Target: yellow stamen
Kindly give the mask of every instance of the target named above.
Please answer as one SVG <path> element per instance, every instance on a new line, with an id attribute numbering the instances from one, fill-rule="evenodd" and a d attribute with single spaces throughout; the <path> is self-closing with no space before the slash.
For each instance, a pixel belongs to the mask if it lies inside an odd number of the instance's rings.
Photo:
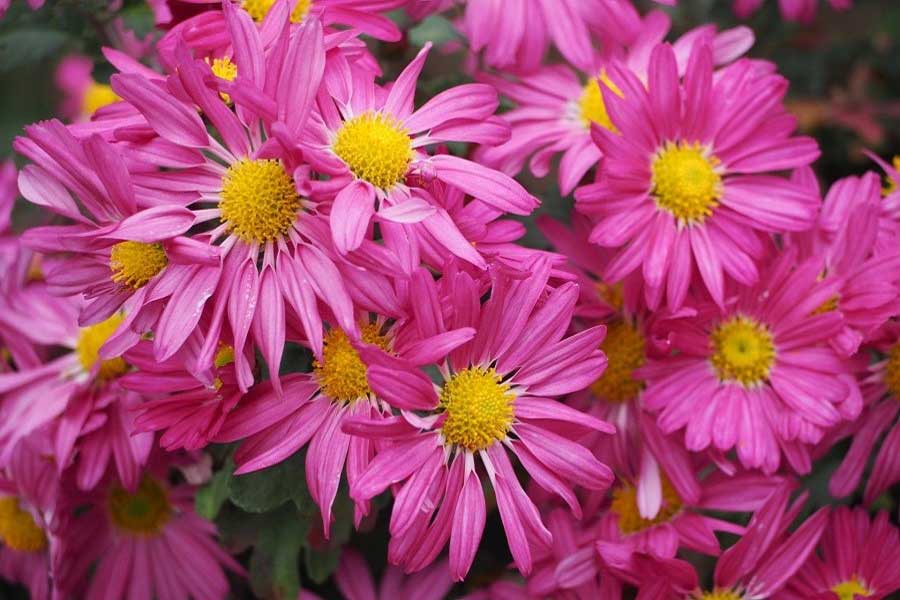
<path id="1" fill-rule="evenodd" d="M 287 233 L 296 221 L 301 205 L 301 199 L 296 190 L 293 179 L 278 160 L 270 159 L 244 160 L 232 164 L 224 174 L 219 205 L 222 222 L 226 224 L 228 232 L 248 243 L 263 243 L 276 240 Z"/>
<path id="2" fill-rule="evenodd" d="M 733 590 L 717 588 L 710 592 L 703 592 L 695 598 L 698 600 L 743 600 L 743 595 Z"/>
<path id="3" fill-rule="evenodd" d="M 882 189 L 882 195 L 887 196 L 897 191 L 898 189 L 898 182 L 891 177 L 886 175 L 886 180 L 885 185 Z M 900 171 L 900 156 L 894 156 L 892 160 L 892 165 L 896 171 Z"/>
<path id="4" fill-rule="evenodd" d="M 658 513 L 654 518 L 648 519 L 641 516 L 637 504 L 637 489 L 628 483 L 613 490 L 613 498 L 610 510 L 618 516 L 618 526 L 621 532 L 626 535 L 639 532 L 669 521 L 681 511 L 682 502 L 676 491 L 667 478 L 663 475 L 661 482 L 663 501 Z"/>
<path id="5" fill-rule="evenodd" d="M 884 382 L 886 387 L 894 398 L 900 401 L 900 343 L 897 343 L 889 350 L 884 375 Z"/>
<path id="6" fill-rule="evenodd" d="M 514 414 L 513 407 L 515 396 L 493 368 L 470 367 L 453 375 L 443 386 L 440 392 L 440 404 L 447 416 L 442 427 L 443 436 L 447 444 L 459 446 L 473 452 L 485 449 L 495 442 L 504 439 L 512 426 Z"/>
<path id="7" fill-rule="evenodd" d="M 760 383 L 767 379 L 775 359 L 775 349 L 773 337 L 766 326 L 744 316 L 736 316 L 717 325 L 710 335 L 710 341 L 713 352 L 710 360 L 722 382 L 736 381 L 746 386 L 752 386 Z"/>
<path id="8" fill-rule="evenodd" d="M 620 282 L 612 284 L 608 284 L 604 282 L 597 282 L 595 285 L 598 293 L 603 301 L 612 308 L 619 310 L 624 306 L 624 285 Z"/>
<path id="9" fill-rule="evenodd" d="M 111 279 L 117 283 L 135 290 L 144 286 L 167 266 L 168 260 L 163 246 L 158 243 L 147 243 L 132 241 L 124 241 L 116 244 L 111 248 L 109 264 L 112 273 Z"/>
<path id="10" fill-rule="evenodd" d="M 392 116 L 370 111 L 346 121 L 339 130 L 332 145 L 333 152 L 346 163 L 352 173 L 358 178 L 366 181 L 379 188 L 387 190 L 403 180 L 413 155 L 411 141 L 407 131 Z"/>
<path id="11" fill-rule="evenodd" d="M 123 533 L 136 535 L 151 536 L 159 534 L 172 515 L 172 507 L 169 501 L 167 493 L 163 486 L 149 476 L 145 476 L 134 493 L 129 492 L 119 485 L 114 486 L 111 491 L 108 502 L 110 517 L 114 525 Z"/>
<path id="12" fill-rule="evenodd" d="M 219 348 L 214 358 L 214 364 L 216 368 L 221 368 L 234 362 L 235 355 L 234 354 L 234 348 L 230 345 L 220 343 Z"/>
<path id="13" fill-rule="evenodd" d="M 837 310 L 838 306 L 839 306 L 840 296 L 837 294 L 828 299 L 824 302 L 810 314 L 815 315 L 823 314 Z"/>
<path id="14" fill-rule="evenodd" d="M 275 0 L 243 0 L 242 6 L 256 22 L 262 22 L 275 2 Z M 297 24 L 301 23 L 309 11 L 312 0 L 297 0 L 291 13 L 290 18 L 291 22 Z"/>
<path id="15" fill-rule="evenodd" d="M 81 329 L 76 342 L 75 352 L 81 365 L 86 372 L 90 372 L 99 360 L 99 350 L 103 345 L 116 331 L 124 319 L 124 314 L 116 313 L 104 321 Z M 97 376 L 100 381 L 107 381 L 124 374 L 128 369 L 127 364 L 121 356 L 101 361 Z"/>
<path id="16" fill-rule="evenodd" d="M 110 104 L 117 102 L 122 99 L 112 90 L 111 85 L 98 83 L 93 80 L 83 95 L 82 102 L 82 111 L 84 115 L 92 115 L 101 108 Z"/>
<path id="17" fill-rule="evenodd" d="M 233 82 L 237 76 L 237 66 L 228 56 L 213 59 L 211 63 L 211 69 L 214 75 L 229 82 Z M 231 104 L 231 99 L 228 93 L 220 92 L 220 96 L 226 103 Z"/>
<path id="18" fill-rule="evenodd" d="M 702 223 L 720 203 L 718 201 L 722 194 L 722 186 L 721 177 L 717 171 L 720 161 L 699 143 L 668 142 L 656 154 L 651 165 L 652 179 L 652 188 L 651 193 L 659 207 L 669 212 L 682 224 Z"/>
<path id="19" fill-rule="evenodd" d="M 608 361 L 606 369 L 599 379 L 591 385 L 592 392 L 598 397 L 609 402 L 620 403 L 636 398 L 645 385 L 643 381 L 633 377 L 633 372 L 645 363 L 645 339 L 637 328 L 623 320 L 608 325 L 606 336 L 600 346 L 606 355 Z"/>
<path id="20" fill-rule="evenodd" d="M 838 596 L 839 600 L 854 600 L 858 597 L 868 597 L 872 595 L 872 591 L 865 587 L 855 575 L 851 579 L 838 583 L 829 589 Z"/>
<path id="21" fill-rule="evenodd" d="M 13 497 L 1 497 L 0 502 L 0 542 L 18 552 L 40 552 L 47 548 L 47 537 L 43 530 L 38 526 L 33 517 L 29 512 L 21 508 L 17 498 Z"/>
<path id="22" fill-rule="evenodd" d="M 586 129 L 590 128 L 591 123 L 595 123 L 606 129 L 614 132 L 617 131 L 608 114 L 600 87 L 600 82 L 619 96 L 623 96 L 621 91 L 604 73 L 600 73 L 599 78 L 593 78 L 585 84 L 578 101 L 579 117 L 582 124 Z"/>
<path id="23" fill-rule="evenodd" d="M 343 330 L 331 329 L 326 335 L 324 340 L 322 361 L 314 361 L 313 365 L 315 375 L 323 392 L 331 399 L 343 402 L 352 402 L 372 395 L 366 376 L 367 367 Z M 378 323 L 369 323 L 360 327 L 363 341 L 387 350 L 389 345 L 389 339 L 381 333 Z"/>

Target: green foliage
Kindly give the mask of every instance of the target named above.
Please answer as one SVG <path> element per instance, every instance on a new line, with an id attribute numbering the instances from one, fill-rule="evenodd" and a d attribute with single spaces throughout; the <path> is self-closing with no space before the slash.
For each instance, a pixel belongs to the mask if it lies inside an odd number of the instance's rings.
<path id="1" fill-rule="evenodd" d="M 305 452 L 299 452 L 288 459 L 272 467 L 243 475 L 231 476 L 227 483 L 229 499 L 237 506 L 250 513 L 264 513 L 275 509 L 291 499 L 298 510 L 305 513 L 313 511 L 313 504 L 306 485 L 305 470 Z"/>
<path id="2" fill-rule="evenodd" d="M 439 15 L 434 15 L 425 19 L 420 23 L 411 28 L 408 34 L 409 42 L 416 47 L 422 47 L 429 41 L 438 46 L 459 39 L 459 37 L 452 23 L 444 17 Z"/>
<path id="3" fill-rule="evenodd" d="M 57 53 L 69 39 L 67 33 L 47 28 L 25 28 L 0 33 L 0 72 L 6 72 L 22 66 L 30 65 L 38 62 Z"/>

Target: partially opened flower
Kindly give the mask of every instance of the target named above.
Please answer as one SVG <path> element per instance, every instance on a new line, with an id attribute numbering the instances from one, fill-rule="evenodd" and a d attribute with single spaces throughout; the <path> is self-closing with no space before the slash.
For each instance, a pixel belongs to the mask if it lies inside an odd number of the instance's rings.
<path id="1" fill-rule="evenodd" d="M 282 396 L 267 381 L 252 389 L 227 416 L 215 439 L 219 442 L 243 441 L 234 455 L 237 474 L 255 471 L 281 462 L 308 444 L 305 471 L 310 494 L 320 508 L 324 533 L 328 537 L 332 518 L 332 508 L 346 464 L 347 481 L 353 486 L 368 466 L 375 452 L 375 445 L 368 438 L 351 436 L 342 430 L 344 422 L 356 416 L 379 421 L 390 413 L 371 388 L 367 379 L 367 365 L 359 354 L 359 344 L 352 341 L 345 330 L 335 326 L 325 334 L 321 356 L 314 361 L 312 373 L 290 374 L 284 377 Z M 425 363 L 446 344 L 470 339 L 472 330 L 462 329 L 423 339 L 403 334 L 399 325 L 389 325 L 383 317 L 370 321 L 366 315 L 360 319 L 361 343 L 372 345 L 416 364 Z M 356 502 L 355 525 L 369 512 L 370 504 L 366 498 Z"/>
<path id="2" fill-rule="evenodd" d="M 693 281 L 702 285 L 720 306 L 724 304 L 725 275 L 743 285 L 753 285 L 759 277 L 755 261 L 763 257 L 767 232 L 808 230 L 814 223 L 820 201 L 806 188 L 769 173 L 807 165 L 820 154 L 816 142 L 809 138 L 792 136 L 796 120 L 787 114 L 781 103 L 787 88 L 787 80 L 773 73 L 771 64 L 743 59 L 715 73 L 712 48 L 704 44 L 695 46 L 682 79 L 673 49 L 666 44 L 654 47 L 648 69 L 647 88 L 634 73 L 613 63 L 606 72 L 622 96 L 606 85 L 600 88 L 614 130 L 594 126 L 592 133 L 605 158 L 597 183 L 576 190 L 577 209 L 596 219 L 590 241 L 619 251 L 606 270 L 606 280 L 615 282 L 638 270 L 643 274 L 646 303 L 654 309 L 665 299 L 673 312 L 681 306 Z"/>
<path id="3" fill-rule="evenodd" d="M 820 541 L 817 552 L 813 552 L 777 598 L 787 600 L 801 600 L 811 598 L 850 600 L 861 598 L 876 600 L 888 597 L 900 588 L 900 532 L 890 521 L 887 511 L 881 511 L 872 519 L 865 509 L 842 506 L 832 512 Z"/>
<path id="4" fill-rule="evenodd" d="M 576 484 L 596 491 L 608 488 L 613 473 L 576 440 L 591 431 L 613 432 L 609 424 L 569 408 L 551 398 L 584 388 L 602 372 L 606 361 L 598 347 L 605 330 L 600 326 L 566 338 L 578 289 L 570 283 L 546 292 L 549 270 L 547 261 L 537 261 L 531 277 L 521 279 L 495 274 L 489 300 L 481 305 L 482 285 L 463 272 L 448 271 L 438 283 L 427 270 L 417 271 L 412 282 L 414 324 L 422 337 L 446 336 L 455 329 L 471 327 L 475 333 L 472 339 L 448 339 L 446 344 L 430 344 L 433 354 L 430 364 L 395 358 L 370 345 L 362 355 L 370 362 L 367 377 L 377 396 L 403 412 L 400 416 L 377 420 L 355 417 L 344 424 L 345 432 L 388 443 L 351 487 L 351 496 L 358 501 L 368 500 L 393 485 L 396 499 L 391 513 L 389 559 L 411 573 L 431 564 L 449 540 L 451 574 L 462 581 L 471 566 L 483 532 L 487 512 L 481 478 L 486 477 L 493 489 L 513 559 L 521 573 L 531 572 L 533 545 L 549 545 L 551 538 L 534 504 L 521 487 L 508 456 L 512 452 L 539 485 L 563 498 L 578 515 L 581 507 L 571 488 Z M 427 375 L 434 372 L 437 384 Z"/>
<path id="5" fill-rule="evenodd" d="M 467 84 L 451 88 L 436 95 L 418 110 L 414 110 L 414 94 L 417 80 L 431 45 L 426 45 L 387 91 L 377 86 L 371 74 L 350 69 L 341 75 L 342 85 L 328 85 L 329 94 L 319 95 L 318 112 L 313 114 L 303 140 L 304 156 L 316 170 L 331 176 L 327 181 L 312 180 L 308 182 L 314 199 L 333 199 L 330 209 L 330 224 L 336 248 L 344 253 L 356 250 L 364 240 L 373 217 L 386 221 L 404 223 L 421 221 L 434 214 L 435 209 L 416 181 L 436 179 L 455 187 L 499 211 L 520 215 L 528 215 L 539 203 L 522 186 L 507 176 L 474 162 L 448 154 L 427 155 L 425 147 L 442 142 L 457 141 L 493 144 L 504 141 L 508 134 L 508 124 L 493 115 L 498 102 L 495 90 L 486 84 Z M 438 222 L 440 228 L 449 224 Z"/>
<path id="6" fill-rule="evenodd" d="M 660 360 L 651 360 L 637 372 L 648 382 L 642 396 L 647 409 L 658 413 L 657 422 L 665 433 L 684 429 L 686 448 L 697 452 L 712 447 L 725 453 L 734 448 L 741 463 L 747 468 L 760 468 L 770 474 L 778 469 L 783 455 L 794 470 L 804 473 L 810 471 L 809 445 L 818 443 L 829 430 L 858 416 L 862 403 L 852 364 L 837 354 L 827 343 L 844 327 L 841 315 L 835 311 L 817 312 L 818 308 L 835 294 L 841 282 L 834 280 L 818 281 L 819 267 L 817 260 L 795 264 L 796 252 L 786 251 L 775 257 L 758 285 L 740 289 L 723 313 L 710 302 L 697 305 L 697 317 L 667 322 L 675 354 Z"/>
<path id="7" fill-rule="evenodd" d="M 866 482 L 863 499 L 868 505 L 900 480 L 900 463 L 897 459 L 900 454 L 900 421 L 896 418 L 900 412 L 900 327 L 894 322 L 885 327 L 884 336 L 873 346 L 880 354 L 880 359 L 867 367 L 868 371 L 862 378 L 862 386 L 865 408 L 857 420 L 842 427 L 827 441 L 831 443 L 852 435 L 850 447 L 830 481 L 829 490 L 836 498 L 849 495 L 858 487 L 873 452 L 875 457 L 871 472 Z"/>
<path id="8" fill-rule="evenodd" d="M 156 461 L 154 467 L 140 474 L 138 487 L 130 491 L 113 477 L 88 495 L 67 489 L 61 501 L 61 528 L 64 532 L 54 566 L 57 576 L 57 584 L 65 594 L 86 599 L 147 597 L 219 600 L 227 595 L 229 587 L 225 569 L 242 575 L 243 568 L 217 544 L 215 526 L 194 512 L 194 488 L 186 484 L 173 485 L 168 482 L 168 463 Z"/>
<path id="9" fill-rule="evenodd" d="M 778 0 L 778 6 L 783 19 L 790 21 L 796 21 L 807 24 L 811 23 L 816 17 L 820 0 Z M 757 11 L 763 4 L 765 0 L 733 0 L 733 10 L 739 17 L 744 18 L 748 17 Z M 843 11 L 851 8 L 854 0 L 827 0 L 829 5 L 835 10 Z"/>
<path id="10" fill-rule="evenodd" d="M 548 65 L 534 72 L 515 77 L 504 75 L 481 75 L 481 79 L 495 86 L 502 95 L 515 103 L 516 107 L 502 115 L 512 126 L 511 139 L 497 147 L 480 147 L 476 156 L 481 161 L 511 175 L 517 174 L 529 158 L 529 169 L 536 177 L 545 177 L 550 170 L 551 160 L 561 152 L 558 180 L 562 195 L 568 195 L 603 155 L 591 138 L 590 129 L 594 126 L 616 131 L 605 105 L 600 86 L 606 86 L 620 96 L 622 91 L 608 78 L 604 65 L 615 62 L 632 71 L 644 82 L 647 78 L 647 64 L 651 48 L 664 39 L 670 27 L 670 19 L 660 11 L 653 11 L 642 21 L 640 31 L 633 44 L 623 48 L 610 50 L 601 58 L 596 59 L 593 71 L 583 72 L 566 64 Z M 737 28 L 717 33 L 714 26 L 703 26 L 690 31 L 676 41 L 673 46 L 680 74 L 684 73 L 692 48 L 699 44 L 712 43 L 715 65 L 723 65 L 735 60 L 753 44 L 753 35 L 748 28 Z"/>

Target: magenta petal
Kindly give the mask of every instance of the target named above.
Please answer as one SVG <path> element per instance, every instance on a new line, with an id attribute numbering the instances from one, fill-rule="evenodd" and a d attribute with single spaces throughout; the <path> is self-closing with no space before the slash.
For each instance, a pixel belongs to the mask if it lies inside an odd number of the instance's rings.
<path id="1" fill-rule="evenodd" d="M 363 241 L 371 219 L 374 213 L 375 192 L 371 185 L 360 180 L 355 180 L 338 193 L 333 203 L 329 219 L 331 230 L 335 245 L 339 252 L 346 253 L 357 249 Z"/>
<path id="2" fill-rule="evenodd" d="M 473 472 L 468 475 L 457 503 L 457 507 L 453 518 L 450 542 L 450 568 L 452 577 L 459 582 L 464 580 L 472 564 L 484 530 L 486 515 L 484 494 L 478 476 Z"/>

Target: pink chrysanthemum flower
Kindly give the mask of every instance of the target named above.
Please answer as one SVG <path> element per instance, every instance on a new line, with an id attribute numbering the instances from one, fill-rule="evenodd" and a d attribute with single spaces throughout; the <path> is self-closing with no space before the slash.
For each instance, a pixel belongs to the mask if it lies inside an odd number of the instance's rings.
<path id="1" fill-rule="evenodd" d="M 795 21 L 807 24 L 813 21 L 818 11 L 819 0 L 778 0 L 779 9 L 783 18 L 788 21 Z M 733 0 L 733 9 L 736 15 L 742 18 L 747 18 L 758 10 L 763 4 L 765 0 Z M 834 9 L 839 11 L 848 10 L 853 6 L 853 0 L 828 0 L 829 5 Z"/>
<path id="2" fill-rule="evenodd" d="M 533 266 L 533 276 L 524 280 L 495 275 L 490 299 L 481 306 L 482 286 L 465 273 L 448 271 L 438 284 L 426 270 L 417 271 L 412 282 L 414 323 L 421 337 L 442 336 L 452 328 L 474 328 L 472 340 L 457 338 L 437 347 L 429 363 L 397 359 L 369 345 L 364 355 L 369 362 L 368 381 L 376 395 L 404 413 L 400 416 L 379 420 L 352 418 L 343 427 L 349 433 L 390 443 L 351 486 L 351 496 L 358 501 L 367 501 L 394 484 L 396 497 L 391 517 L 389 559 L 411 573 L 431 563 L 449 540 L 451 574 L 462 581 L 473 562 L 485 525 L 486 509 L 481 479 L 486 475 L 494 491 L 512 556 L 519 570 L 528 574 L 532 565 L 532 545 L 548 545 L 552 540 L 534 505 L 518 481 L 507 453 L 515 454 L 538 484 L 578 508 L 572 485 L 603 491 L 612 481 L 612 472 L 576 441 L 591 430 L 613 432 L 611 425 L 550 399 L 585 387 L 601 373 L 607 360 L 597 348 L 605 331 L 601 326 L 565 338 L 578 290 L 571 282 L 545 294 L 550 264 L 541 260 Z M 425 373 L 440 374 L 437 384 Z M 485 473 L 479 476 L 476 460 L 482 464 Z"/>
<path id="3" fill-rule="evenodd" d="M 791 136 L 796 122 L 780 104 L 788 85 L 768 64 L 743 59 L 715 73 L 712 50 L 707 44 L 694 47 L 683 80 L 679 77 L 677 60 L 670 45 L 657 45 L 651 54 L 646 88 L 634 73 L 617 65 L 610 65 L 606 73 L 622 95 L 602 85 L 603 100 L 616 131 L 593 126 L 592 133 L 605 158 L 598 182 L 576 190 L 577 209 L 596 218 L 591 242 L 620 251 L 606 270 L 606 279 L 614 282 L 639 269 L 644 277 L 646 304 L 655 309 L 665 295 L 671 311 L 682 305 L 695 273 L 720 307 L 724 302 L 724 274 L 745 285 L 752 285 L 759 278 L 756 263 L 764 251 L 763 233 L 807 230 L 813 225 L 819 203 L 818 197 L 798 185 L 767 173 L 807 165 L 820 154 L 813 139 Z"/>
<path id="4" fill-rule="evenodd" d="M 889 164 L 873 153 L 866 151 L 865 153 L 883 169 L 885 178 L 885 184 L 882 190 L 883 198 L 879 215 L 878 231 L 876 247 L 876 253 L 881 254 L 893 251 L 897 246 L 897 242 L 900 238 L 900 186 L 900 156 L 895 156 Z"/>
<path id="5" fill-rule="evenodd" d="M 449 573 L 447 559 L 441 560 L 421 572 L 406 577 L 401 570 L 389 564 L 377 586 L 363 556 L 355 550 L 349 549 L 342 552 L 340 562 L 334 576 L 335 583 L 346 600 L 393 600 L 397 599 L 424 600 L 444 600 L 452 587 L 453 583 Z"/>
<path id="6" fill-rule="evenodd" d="M 800 259 L 818 258 L 821 262 L 822 277 L 840 279 L 841 285 L 836 295 L 820 307 L 819 311 L 838 310 L 844 317 L 844 328 L 830 342 L 835 349 L 846 357 L 856 353 L 861 343 L 870 339 L 888 319 L 900 313 L 900 252 L 893 248 L 880 254 L 877 249 L 881 204 L 880 182 L 876 174 L 870 172 L 861 177 L 848 177 L 835 182 L 826 195 L 817 227 L 809 232 L 793 237 L 791 241 L 801 246 Z M 811 171 L 804 169 L 797 176 L 818 192 L 818 186 Z"/>
<path id="7" fill-rule="evenodd" d="M 508 135 L 508 124 L 493 115 L 498 103 L 495 89 L 485 84 L 466 84 L 441 92 L 416 111 L 412 105 L 416 82 L 430 48 L 429 43 L 404 70 L 388 91 L 376 86 L 372 74 L 350 70 L 341 75 L 342 85 L 328 85 L 329 94 L 320 95 L 318 105 L 302 142 L 304 157 L 315 169 L 330 176 L 328 181 L 308 180 L 314 198 L 334 198 L 330 212 L 330 224 L 336 248 L 343 253 L 357 249 L 365 238 L 370 222 L 376 214 L 380 220 L 403 223 L 418 222 L 434 214 L 435 210 L 420 190 L 417 179 L 438 179 L 501 211 L 521 215 L 528 215 L 539 203 L 522 186 L 507 176 L 471 161 L 448 154 L 427 155 L 423 148 L 445 141 L 461 141 L 492 144 L 504 141 Z"/>
<path id="8" fill-rule="evenodd" d="M 779 600 L 805 600 L 811 598 L 850 600 L 861 598 L 876 600 L 885 598 L 900 589 L 900 532 L 889 520 L 887 512 L 881 511 L 872 519 L 864 509 L 841 506 L 832 512 L 819 544 L 819 552 L 811 555 L 800 569 L 789 581 L 785 590 L 778 595 Z"/>
<path id="9" fill-rule="evenodd" d="M 21 328 L 21 335 L 36 345 L 67 350 L 46 363 L 0 375 L 0 462 L 5 462 L 20 440 L 43 429 L 53 441 L 48 451 L 52 455 L 60 473 L 74 461 L 77 484 L 83 489 L 92 489 L 99 481 L 109 464 L 114 462 L 120 478 L 129 486 L 136 485 L 140 468 L 146 462 L 154 438 L 148 434 L 133 434 L 130 410 L 141 400 L 139 396 L 122 388 L 116 380 L 131 368 L 121 357 L 101 358 L 100 349 L 124 320 L 120 312 L 99 323 L 80 328 L 75 324 L 81 305 L 77 298 L 62 298 L 51 296 L 45 293 L 30 296 L 31 305 L 21 307 L 9 316 L 28 326 Z"/>
<path id="10" fill-rule="evenodd" d="M 332 507 L 346 463 L 347 480 L 352 486 L 368 466 L 375 452 L 375 445 L 367 438 L 347 435 L 342 429 L 344 422 L 354 417 L 381 419 L 389 412 L 374 394 L 367 380 L 367 365 L 360 356 L 359 348 L 341 328 L 331 328 L 325 336 L 322 355 L 313 363 L 313 373 L 289 374 L 284 379 L 284 396 L 278 395 L 268 383 L 263 383 L 252 390 L 227 417 L 215 439 L 219 442 L 244 441 L 234 455 L 237 474 L 255 471 L 281 462 L 309 443 L 306 459 L 306 476 L 311 496 L 320 508 L 325 536 L 329 534 Z M 361 343 L 372 345 L 414 364 L 428 363 L 449 344 L 458 344 L 471 338 L 472 330 L 464 328 L 421 339 L 404 331 L 399 325 L 389 326 L 383 317 L 370 322 L 366 316 L 360 318 Z M 356 526 L 369 511 L 370 503 L 366 499 L 357 503 L 355 513 Z"/>
<path id="11" fill-rule="evenodd" d="M 773 492 L 765 503 L 754 515 L 740 540 L 722 554 L 716 564 L 711 588 L 703 589 L 695 567 L 682 559 L 661 557 L 639 553 L 630 553 L 617 546 L 600 544 L 598 548 L 606 566 L 641 587 L 642 592 L 653 598 L 696 600 L 760 600 L 776 596 L 815 548 L 827 523 L 828 509 L 822 508 L 808 518 L 794 531 L 789 533 L 788 528 L 800 512 L 804 498 L 800 498 L 789 506 L 790 487 L 785 485 Z"/>
<path id="12" fill-rule="evenodd" d="M 57 492 L 58 476 L 52 462 L 45 459 L 41 446 L 51 442 L 45 436 L 35 436 L 24 441 L 16 447 L 7 466 L 0 474 L 0 579 L 21 584 L 28 589 L 32 600 L 49 600 L 53 597 L 50 576 L 50 558 L 55 540 L 51 530 Z"/>
<path id="13" fill-rule="evenodd" d="M 637 372 L 648 382 L 642 398 L 647 408 L 658 413 L 658 424 L 667 434 L 684 428 L 686 448 L 696 452 L 712 447 L 725 453 L 734 447 L 741 463 L 747 468 L 760 468 L 769 474 L 778 469 L 782 454 L 794 470 L 804 473 L 810 471 L 809 445 L 818 443 L 829 429 L 858 417 L 862 403 L 852 366 L 827 344 L 842 329 L 844 321 L 836 311 L 818 312 L 818 308 L 834 296 L 841 283 L 837 280 L 817 281 L 819 266 L 816 260 L 795 264 L 796 252 L 786 251 L 776 257 L 758 285 L 741 289 L 721 313 L 713 303 L 698 304 L 696 317 L 667 324 L 675 354 L 662 360 L 651 360 Z"/>
<path id="14" fill-rule="evenodd" d="M 869 366 L 867 375 L 862 380 L 865 409 L 857 420 L 842 427 L 827 441 L 832 442 L 852 435 L 851 445 L 838 469 L 834 472 L 828 490 L 836 497 L 845 497 L 857 488 L 874 449 L 877 453 L 865 487 L 864 500 L 868 505 L 900 480 L 900 422 L 897 417 L 900 412 L 900 327 L 894 322 L 885 327 L 884 336 L 874 347 L 881 355 L 881 359 Z M 886 435 L 879 445 L 879 440 L 886 431 Z"/>
<path id="15" fill-rule="evenodd" d="M 217 544 L 215 526 L 194 512 L 194 488 L 188 484 L 171 485 L 167 477 L 167 466 L 161 463 L 141 474 L 137 488 L 131 492 L 113 479 L 90 494 L 80 494 L 68 489 L 62 499 L 61 546 L 54 563 L 58 584 L 64 593 L 84 599 L 157 597 L 162 598 L 195 598 L 199 600 L 218 600 L 227 596 L 229 585 L 224 569 L 243 575 L 243 568 Z"/>
<path id="16" fill-rule="evenodd" d="M 568 195 L 602 156 L 600 149 L 594 144 L 590 134 L 591 127 L 596 126 L 616 131 L 603 100 L 600 86 L 607 86 L 616 93 L 622 94 L 606 75 L 604 66 L 586 74 L 563 64 L 543 67 L 537 71 L 517 78 L 483 75 L 483 80 L 494 85 L 502 95 L 515 102 L 516 107 L 502 115 L 512 125 L 511 140 L 498 146 L 480 148 L 477 157 L 482 161 L 511 175 L 518 174 L 530 155 L 529 169 L 537 177 L 545 177 L 550 170 L 552 158 L 561 153 L 559 168 L 559 184 L 562 195 Z M 712 44 L 716 66 L 726 64 L 740 57 L 753 44 L 753 34 L 749 29 L 741 27 L 718 33 L 713 26 L 703 26 L 688 32 L 673 44 L 680 75 L 684 73 L 692 48 L 699 44 Z M 663 13 L 656 11 L 649 14 L 642 23 L 640 33 L 634 43 L 624 50 L 596 60 L 597 64 L 604 65 L 613 60 L 636 73 L 642 81 L 647 79 L 647 64 L 652 48 L 664 39 L 670 27 L 670 19 Z"/>
<path id="17" fill-rule="evenodd" d="M 15 149 L 36 163 L 24 167 L 19 176 L 19 188 L 26 199 L 75 223 L 68 225 L 55 225 L 32 228 L 23 235 L 24 242 L 39 252 L 67 257 L 43 272 L 51 292 L 60 295 L 84 294 L 87 300 L 79 317 L 81 325 L 91 325 L 105 320 L 122 309 L 135 316 L 158 296 L 167 295 L 162 290 L 194 263 L 219 264 L 217 249 L 193 241 L 183 236 L 195 222 L 195 216 L 185 207 L 142 197 L 123 158 L 114 146 L 96 133 L 81 141 L 57 120 L 26 126 L 27 137 L 16 139 Z M 70 190 L 79 199 L 73 200 Z"/>
<path id="18" fill-rule="evenodd" d="M 183 349 L 166 361 L 155 361 L 150 341 L 142 341 L 122 357 L 136 369 L 120 378 L 119 383 L 127 389 L 143 394 L 146 400 L 135 407 L 134 432 L 164 431 L 159 440 L 160 446 L 171 452 L 179 449 L 196 450 L 203 448 L 216 436 L 228 414 L 244 394 L 239 385 L 234 363 L 234 350 L 229 346 L 220 346 L 213 360 L 213 367 L 206 381 L 200 380 L 184 367 L 196 362 L 196 357 L 188 355 Z M 243 364 L 252 369 L 254 362 L 253 356 L 246 356 Z"/>
<path id="19" fill-rule="evenodd" d="M 91 76 L 95 65 L 88 57 L 76 54 L 72 54 L 62 59 L 56 69 L 54 75 L 55 84 L 64 96 L 59 111 L 62 116 L 71 121 L 78 121 L 90 119 L 96 111 L 120 100 L 108 84 L 98 82 Z"/>

